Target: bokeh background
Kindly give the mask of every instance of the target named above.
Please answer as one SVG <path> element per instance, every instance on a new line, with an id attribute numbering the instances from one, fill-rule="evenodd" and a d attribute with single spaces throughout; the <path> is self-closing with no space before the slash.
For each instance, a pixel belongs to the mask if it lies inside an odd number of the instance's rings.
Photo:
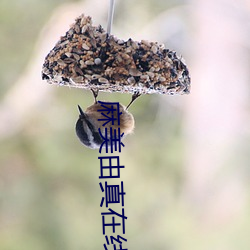
<path id="1" fill-rule="evenodd" d="M 157 41 L 183 55 L 190 70 L 192 81 L 192 90 L 189 96 L 169 96 L 151 95 L 140 97 L 130 109 L 136 120 L 135 133 L 124 140 L 125 147 L 119 155 L 125 168 L 122 173 L 126 194 L 125 199 L 125 212 L 128 217 L 126 227 L 127 249 L 152 250 L 250 250 L 250 83 L 250 0 L 126 0 L 117 0 L 113 28 L 113 34 L 123 39 L 128 39 Z M 57 250 L 103 249 L 104 238 L 102 234 L 100 201 L 102 196 L 99 186 L 99 153 L 83 147 L 75 136 L 74 127 L 78 116 L 77 103 L 86 108 L 94 102 L 90 91 L 49 85 L 41 80 L 41 69 L 44 58 L 60 36 L 64 34 L 76 17 L 82 13 L 91 15 L 96 25 L 101 24 L 106 27 L 109 0 L 89 0 L 81 1 L 59 0 L 0 0 L 0 7 L 0 250 Z M 101 93 L 100 99 L 120 102 L 126 105 L 130 100 L 130 95 Z"/>

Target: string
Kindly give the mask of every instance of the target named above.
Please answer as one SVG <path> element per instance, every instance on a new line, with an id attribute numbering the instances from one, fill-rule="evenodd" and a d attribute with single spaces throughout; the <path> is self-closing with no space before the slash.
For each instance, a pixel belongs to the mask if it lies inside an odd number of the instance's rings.
<path id="1" fill-rule="evenodd" d="M 115 0 L 110 0 L 110 7 L 109 5 L 108 19 L 107 32 L 110 36 L 112 27 L 113 20 L 114 10 L 115 4 Z"/>

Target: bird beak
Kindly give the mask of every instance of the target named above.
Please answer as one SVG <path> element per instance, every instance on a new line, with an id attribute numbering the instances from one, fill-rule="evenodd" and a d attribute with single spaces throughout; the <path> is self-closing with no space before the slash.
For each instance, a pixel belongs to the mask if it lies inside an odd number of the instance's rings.
<path id="1" fill-rule="evenodd" d="M 80 117 L 85 118 L 85 114 L 79 105 L 78 104 L 78 108 L 80 115 Z"/>

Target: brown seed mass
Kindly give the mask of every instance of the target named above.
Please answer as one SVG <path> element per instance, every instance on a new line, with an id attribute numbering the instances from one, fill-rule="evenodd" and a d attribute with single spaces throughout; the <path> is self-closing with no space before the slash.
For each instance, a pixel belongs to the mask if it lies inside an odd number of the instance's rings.
<path id="1" fill-rule="evenodd" d="M 176 52 L 167 49 L 155 42 L 142 41 L 138 42 L 132 40 L 124 41 L 106 33 L 106 31 L 100 26 L 97 27 L 92 25 L 91 17 L 82 15 L 76 19 L 76 20 L 67 33 L 59 40 L 55 46 L 46 57 L 43 65 L 42 74 L 42 78 L 50 83 L 55 84 L 80 88 L 92 89 L 97 89 L 108 92 L 135 93 L 146 94 L 156 93 L 163 94 L 187 94 L 190 90 L 190 79 L 188 70 L 182 58 L 176 55 Z"/>

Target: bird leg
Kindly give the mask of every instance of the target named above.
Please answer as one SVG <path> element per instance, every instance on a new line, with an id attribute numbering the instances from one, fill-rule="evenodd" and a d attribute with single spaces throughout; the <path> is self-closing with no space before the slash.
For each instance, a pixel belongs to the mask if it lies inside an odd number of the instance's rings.
<path id="1" fill-rule="evenodd" d="M 128 110 L 128 109 L 135 100 L 140 96 L 142 95 L 137 91 L 138 92 L 134 92 L 134 95 L 133 93 L 132 98 L 129 104 L 127 105 L 126 110 Z"/>
<path id="2" fill-rule="evenodd" d="M 97 96 L 98 98 L 99 89 L 94 90 L 94 89 L 91 88 L 92 93 L 94 97 L 95 103 L 97 103 Z"/>

